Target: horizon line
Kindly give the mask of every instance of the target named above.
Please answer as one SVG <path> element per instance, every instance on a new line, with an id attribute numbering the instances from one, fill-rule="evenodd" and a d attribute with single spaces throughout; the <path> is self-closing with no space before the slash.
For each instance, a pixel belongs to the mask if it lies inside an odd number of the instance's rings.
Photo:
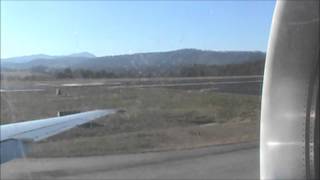
<path id="1" fill-rule="evenodd" d="M 113 54 L 100 55 L 100 56 L 88 51 L 83 51 L 66 54 L 61 54 L 55 55 L 42 53 L 38 53 L 25 55 L 14 56 L 8 57 L 1 57 L 1 53 L 0 56 L 0 60 L 1 60 L 24 57 L 40 55 L 51 56 L 64 57 L 74 55 L 76 54 L 87 53 L 94 55 L 95 57 L 92 58 L 96 58 L 110 56 L 114 56 L 133 55 L 140 54 L 155 53 L 159 53 L 172 52 L 182 50 L 194 50 L 203 51 L 222 52 L 257 52 L 266 53 L 266 51 L 258 50 L 218 50 L 208 49 L 190 48 L 181 48 L 179 49 L 166 50 L 152 51 L 141 51 L 129 53 Z"/>

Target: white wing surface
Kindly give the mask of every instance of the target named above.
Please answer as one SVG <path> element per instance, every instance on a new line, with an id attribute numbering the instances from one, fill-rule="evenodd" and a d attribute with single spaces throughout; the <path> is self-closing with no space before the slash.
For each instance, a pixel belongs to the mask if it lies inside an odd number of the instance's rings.
<path id="1" fill-rule="evenodd" d="M 9 124 L 4 125 L 0 126 L 0 134 L 1 132 L 0 141 L 0 164 L 10 161 L 17 158 L 21 158 L 25 156 L 26 152 L 26 142 L 34 142 L 39 141 L 75 127 L 92 121 L 99 118 L 113 114 L 118 111 L 113 109 L 109 109 L 107 110 L 97 110 L 80 113 L 59 117 L 50 118 Z"/>
<path id="2" fill-rule="evenodd" d="M 38 141 L 60 133 L 67 130 L 80 125 L 94 120 L 98 118 L 116 113 L 117 111 L 113 109 L 107 110 L 97 110 L 91 111 L 70 115 L 59 117 L 50 118 L 38 120 L 29 121 L 4 125 L 0 127 L 1 136 L 0 137 L 0 141 L 3 141 L 11 139 L 26 141 Z"/>

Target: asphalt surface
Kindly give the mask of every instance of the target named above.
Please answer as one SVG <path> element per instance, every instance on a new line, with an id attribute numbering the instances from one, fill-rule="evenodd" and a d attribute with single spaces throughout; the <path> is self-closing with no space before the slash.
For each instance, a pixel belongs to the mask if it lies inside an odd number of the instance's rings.
<path id="1" fill-rule="evenodd" d="M 45 90 L 49 90 L 51 88 L 96 88 L 97 86 L 109 89 L 134 88 L 170 88 L 186 90 L 190 90 L 211 91 L 229 93 L 255 95 L 261 95 L 262 91 L 263 76 L 223 76 L 221 77 L 190 77 L 168 78 L 144 78 L 122 79 L 100 79 L 92 80 L 80 79 L 62 80 L 58 80 L 47 82 L 21 82 L 23 81 L 15 82 L 7 82 L 5 81 L 1 83 L 1 93 L 9 93 L 32 92 L 37 92 Z"/>
<path id="2" fill-rule="evenodd" d="M 255 143 L 244 144 L 221 146 L 213 146 L 199 149 L 164 152 L 157 152 L 133 154 L 103 156 L 74 158 L 59 158 L 37 159 L 23 159 L 10 162 L 1 166 L 1 179 L 259 179 L 259 151 Z"/>

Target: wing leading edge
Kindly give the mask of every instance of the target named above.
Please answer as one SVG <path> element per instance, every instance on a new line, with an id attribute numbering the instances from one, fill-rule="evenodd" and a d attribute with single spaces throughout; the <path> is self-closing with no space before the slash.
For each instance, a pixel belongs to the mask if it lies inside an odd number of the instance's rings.
<path id="1" fill-rule="evenodd" d="M 0 134 L 1 132 L 0 141 L 1 159 L 1 163 L 3 163 L 13 159 L 21 157 L 24 152 L 23 147 L 22 149 L 23 142 L 30 141 L 36 142 L 42 140 L 60 133 L 75 127 L 105 116 L 108 116 L 117 112 L 117 110 L 111 109 L 106 110 L 97 110 L 80 113 L 59 117 L 49 118 L 45 119 L 28 121 L 26 122 L 14 123 L 0 126 Z"/>

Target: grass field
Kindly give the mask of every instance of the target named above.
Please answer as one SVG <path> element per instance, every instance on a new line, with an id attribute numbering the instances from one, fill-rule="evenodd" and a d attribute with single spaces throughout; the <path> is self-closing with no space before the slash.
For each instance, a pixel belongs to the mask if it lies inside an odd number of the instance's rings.
<path id="1" fill-rule="evenodd" d="M 126 109 L 125 113 L 116 114 L 109 118 L 103 118 L 97 121 L 90 126 L 82 126 L 30 146 L 30 155 L 34 157 L 84 156 L 91 155 L 101 155 L 113 153 L 126 153 L 192 148 L 216 144 L 221 144 L 254 141 L 258 140 L 260 105 L 260 96 L 226 93 L 210 91 L 202 91 L 198 89 L 157 87 L 153 88 L 111 88 L 107 85 L 102 86 L 66 87 L 61 87 L 62 96 L 55 96 L 55 87 L 47 86 L 40 92 L 1 93 L 1 123 L 5 123 L 56 116 L 58 111 L 84 111 L 88 110 L 113 108 Z M 31 87 L 38 82 L 23 82 Z M 48 83 L 57 84 L 62 82 L 46 82 Z"/>

